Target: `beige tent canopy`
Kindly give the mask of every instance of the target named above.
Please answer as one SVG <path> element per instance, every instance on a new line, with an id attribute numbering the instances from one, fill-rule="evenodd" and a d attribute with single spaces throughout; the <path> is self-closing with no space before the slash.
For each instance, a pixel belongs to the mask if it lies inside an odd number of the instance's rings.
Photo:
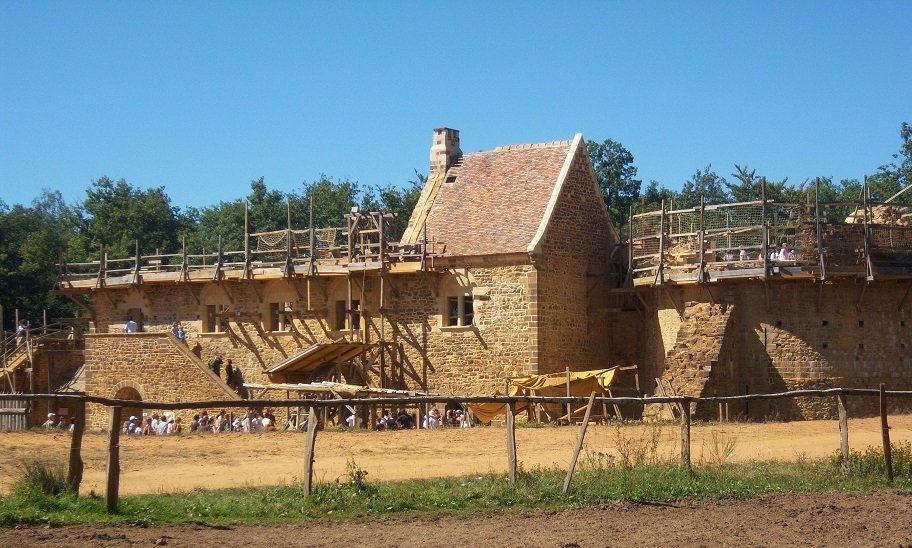
<path id="1" fill-rule="evenodd" d="M 611 394 L 612 383 L 616 380 L 618 371 L 636 370 L 637 366 L 617 366 L 612 368 L 573 372 L 569 372 L 569 392 L 571 396 L 587 397 L 593 392 Z M 509 395 L 542 396 L 567 396 L 568 375 L 566 372 L 516 378 L 512 379 L 509 389 Z M 469 406 L 474 416 L 483 422 L 488 422 L 499 415 L 505 413 L 506 404 L 473 404 Z M 526 407 L 525 402 L 516 405 L 516 412 L 523 411 Z"/>

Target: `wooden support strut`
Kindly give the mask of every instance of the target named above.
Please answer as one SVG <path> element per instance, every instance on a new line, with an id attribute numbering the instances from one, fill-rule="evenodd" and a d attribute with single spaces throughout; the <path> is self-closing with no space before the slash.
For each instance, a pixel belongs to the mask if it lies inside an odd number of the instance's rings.
<path id="1" fill-rule="evenodd" d="M 135 286 L 141 283 L 142 279 L 141 272 L 141 261 L 139 243 L 138 239 L 134 240 L 135 244 L 134 267 L 133 271 L 131 284 Z"/>
<path id="2" fill-rule="evenodd" d="M 818 256 L 820 271 L 819 279 L 822 283 L 826 278 L 826 272 L 825 253 L 823 249 L 820 218 L 819 203 L 819 194 L 820 182 L 818 178 L 816 182 L 815 203 L 816 238 L 817 242 Z"/>
<path id="3" fill-rule="evenodd" d="M 707 274 L 705 260 L 705 233 L 704 220 L 705 206 L 704 195 L 701 194 L 700 201 L 700 215 L 699 219 L 700 223 L 700 229 L 698 233 L 699 241 L 699 266 L 697 278 L 697 282 L 702 284 L 709 280 Z"/>
<path id="4" fill-rule="evenodd" d="M 563 486 L 563 493 L 566 494 L 569 489 L 575 469 L 579 455 L 583 446 L 587 428 L 597 393 L 593 391 L 590 396 L 586 409 L 583 421 L 581 425 L 576 444 L 568 469 Z"/>
<path id="5" fill-rule="evenodd" d="M 863 242 L 864 244 L 865 264 L 866 268 L 866 277 L 867 281 L 874 281 L 874 270 L 870 255 L 870 238 L 869 215 L 868 189 L 867 182 L 867 176 L 865 176 L 863 190 L 863 204 L 864 236 Z"/>

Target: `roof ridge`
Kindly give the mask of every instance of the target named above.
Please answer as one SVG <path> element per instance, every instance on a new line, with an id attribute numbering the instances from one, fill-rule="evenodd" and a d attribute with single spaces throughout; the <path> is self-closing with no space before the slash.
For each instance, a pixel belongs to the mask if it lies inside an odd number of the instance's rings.
<path id="1" fill-rule="evenodd" d="M 519 144 L 499 146 L 491 150 L 472 152 L 463 155 L 468 156 L 493 152 L 535 149 L 562 146 L 567 146 L 572 143 L 572 139 L 570 140 L 562 140 L 538 143 Z"/>

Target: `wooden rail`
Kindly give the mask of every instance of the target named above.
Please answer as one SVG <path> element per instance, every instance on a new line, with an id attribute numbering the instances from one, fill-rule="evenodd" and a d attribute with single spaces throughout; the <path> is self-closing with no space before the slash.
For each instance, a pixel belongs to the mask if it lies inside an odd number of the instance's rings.
<path id="1" fill-rule="evenodd" d="M 516 483 L 517 460 L 515 429 L 515 409 L 517 403 L 570 405 L 585 404 L 588 416 L 594 404 L 611 405 L 637 403 L 642 405 L 655 404 L 678 404 L 683 411 L 680 417 L 681 439 L 681 466 L 689 469 L 691 465 L 691 404 L 807 397 L 835 397 L 839 416 L 841 471 L 847 474 L 849 470 L 848 416 L 847 397 L 879 397 L 881 424 L 884 447 L 885 469 L 888 481 L 892 481 L 892 466 L 889 447 L 889 430 L 886 411 L 888 398 L 912 398 L 912 391 L 887 391 L 882 383 L 879 389 L 844 388 L 799 390 L 778 393 L 704 397 L 680 396 L 640 397 L 568 396 L 551 397 L 539 396 L 445 396 L 439 395 L 369 398 L 346 398 L 330 400 L 308 399 L 266 399 L 231 401 L 219 400 L 184 402 L 140 402 L 144 408 L 168 410 L 211 408 L 304 407 L 310 408 L 305 446 L 305 491 L 309 496 L 312 486 L 316 431 L 316 411 L 331 406 L 350 405 L 422 405 L 455 401 L 461 403 L 506 403 L 507 414 L 506 431 L 508 478 L 512 486 Z M 45 400 L 58 403 L 65 402 L 75 406 L 77 421 L 71 443 L 67 482 L 69 490 L 78 494 L 83 468 L 81 445 L 86 403 L 95 403 L 111 408 L 106 481 L 106 505 L 109 512 L 117 512 L 120 476 L 119 453 L 120 420 L 123 408 L 137 405 L 136 401 L 75 394 L 0 394 L 0 402 L 12 400 Z M 584 418 L 565 482 L 564 491 L 568 491 L 579 452 L 582 447 L 588 421 Z"/>

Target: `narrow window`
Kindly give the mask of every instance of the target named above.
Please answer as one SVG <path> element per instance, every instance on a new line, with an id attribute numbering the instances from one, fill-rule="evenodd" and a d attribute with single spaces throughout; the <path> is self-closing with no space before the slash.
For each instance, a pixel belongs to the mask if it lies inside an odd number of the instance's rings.
<path id="1" fill-rule="evenodd" d="M 361 329 L 361 317 L 360 300 L 352 300 L 352 308 L 351 327 L 356 330 Z"/>
<path id="2" fill-rule="evenodd" d="M 335 303 L 335 317 L 334 330 L 344 330 L 346 326 L 346 300 L 337 300 Z"/>
<path id="3" fill-rule="evenodd" d="M 218 324 L 217 319 L 217 305 L 207 305 L 206 322 L 205 320 L 204 332 L 215 332 Z"/>
<path id="4" fill-rule="evenodd" d="M 281 314 L 281 310 L 280 303 L 269 303 L 269 314 L 268 331 L 279 331 L 280 327 Z"/>
<path id="5" fill-rule="evenodd" d="M 462 325 L 474 325 L 474 309 L 473 298 L 470 294 L 469 296 L 463 296 L 463 304 Z"/>
<path id="6" fill-rule="evenodd" d="M 459 297 L 447 297 L 447 319 L 446 326 L 455 326 L 459 325 Z"/>
<path id="7" fill-rule="evenodd" d="M 355 329 L 361 329 L 361 319 L 360 300 L 352 300 L 352 308 L 350 312 L 346 307 L 346 300 L 336 300 L 335 307 L 334 330 L 340 331 L 349 329 L 350 324 Z M 349 313 L 352 315 L 349 319 Z"/>

